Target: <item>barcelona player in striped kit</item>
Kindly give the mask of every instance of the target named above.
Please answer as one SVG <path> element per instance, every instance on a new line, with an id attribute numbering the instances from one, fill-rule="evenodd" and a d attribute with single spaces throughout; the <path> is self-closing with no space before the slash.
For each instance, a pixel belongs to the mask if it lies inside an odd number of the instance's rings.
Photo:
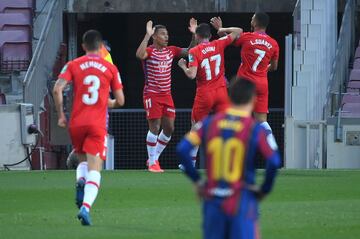
<path id="1" fill-rule="evenodd" d="M 178 145 L 177 152 L 185 169 L 187 176 L 193 181 L 199 195 L 203 200 L 203 230 L 205 239 L 251 239 L 260 238 L 257 224 L 258 218 L 258 201 L 271 191 L 277 170 L 280 165 L 280 159 L 275 140 L 272 135 L 267 133 L 266 129 L 252 118 L 251 114 L 255 100 L 255 86 L 252 82 L 241 79 L 232 83 L 229 92 L 232 105 L 227 111 L 206 118 L 197 125 Z M 191 152 L 193 148 L 200 145 L 200 154 L 206 158 L 206 183 L 202 183 L 200 175 L 192 164 Z M 255 157 L 257 150 L 263 155 L 266 160 L 265 180 L 260 187 L 255 185 Z"/>

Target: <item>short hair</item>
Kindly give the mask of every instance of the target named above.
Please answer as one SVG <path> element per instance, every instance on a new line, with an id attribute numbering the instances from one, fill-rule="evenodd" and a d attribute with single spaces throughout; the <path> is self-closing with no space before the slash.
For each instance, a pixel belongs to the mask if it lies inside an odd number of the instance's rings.
<path id="1" fill-rule="evenodd" d="M 243 78 L 235 78 L 231 83 L 229 89 L 229 95 L 230 99 L 233 104 L 240 105 L 249 103 L 256 94 L 255 88 L 255 84 L 247 79 Z"/>
<path id="2" fill-rule="evenodd" d="M 267 28 L 270 20 L 268 14 L 264 12 L 256 12 L 255 15 L 255 19 L 258 27 L 263 28 Z"/>
<path id="3" fill-rule="evenodd" d="M 93 51 L 100 49 L 103 43 L 103 41 L 102 36 L 100 32 L 96 30 L 89 30 L 85 32 L 82 38 L 82 41 L 85 46 L 86 50 Z"/>
<path id="4" fill-rule="evenodd" d="M 165 29 L 166 30 L 167 29 L 166 26 L 162 25 L 158 24 L 160 25 L 155 25 L 154 28 L 154 30 L 155 28 L 154 33 L 158 33 L 156 32 L 161 29 Z"/>
<path id="5" fill-rule="evenodd" d="M 211 38 L 211 29 L 209 24 L 206 23 L 202 23 L 198 25 L 195 32 L 198 36 L 204 39 L 209 38 Z"/>

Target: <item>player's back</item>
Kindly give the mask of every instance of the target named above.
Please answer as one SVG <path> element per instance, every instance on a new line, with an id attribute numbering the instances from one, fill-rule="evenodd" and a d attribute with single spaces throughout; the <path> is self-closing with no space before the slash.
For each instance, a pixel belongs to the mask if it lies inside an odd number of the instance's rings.
<path id="1" fill-rule="evenodd" d="M 255 128 L 259 126 L 251 116 L 229 108 L 225 113 L 220 113 L 213 116 L 204 121 L 203 130 L 205 131 L 202 152 L 206 156 L 207 174 L 208 181 L 207 184 L 207 192 L 210 197 L 230 197 L 239 194 L 245 183 L 250 184 L 254 184 L 255 169 L 254 156 L 256 145 L 252 142 Z"/>
<path id="2" fill-rule="evenodd" d="M 210 89 L 219 87 L 226 86 L 225 74 L 224 59 L 224 51 L 225 47 L 229 45 L 232 41 L 230 37 L 225 37 L 209 42 L 205 42 L 198 45 L 193 48 L 189 50 L 189 66 L 197 66 L 197 73 L 196 77 L 197 81 L 197 88 L 203 88 Z"/>
<path id="3" fill-rule="evenodd" d="M 239 39 L 235 43 L 236 46 L 241 46 L 241 58 L 242 62 L 237 73 L 238 77 L 244 77 L 256 81 L 260 79 L 267 79 L 268 67 L 272 59 L 277 60 L 279 55 L 279 48 L 277 42 L 267 34 L 262 32 L 251 32 L 243 33 Z"/>
<path id="4" fill-rule="evenodd" d="M 106 128 L 106 120 L 107 104 L 111 82 L 114 78 L 119 77 L 116 67 L 97 55 L 86 55 L 75 59 L 68 64 L 69 69 L 71 67 L 73 86 L 73 92 L 74 96 L 72 113 L 71 115 L 70 126 L 78 126 L 93 125 Z"/>

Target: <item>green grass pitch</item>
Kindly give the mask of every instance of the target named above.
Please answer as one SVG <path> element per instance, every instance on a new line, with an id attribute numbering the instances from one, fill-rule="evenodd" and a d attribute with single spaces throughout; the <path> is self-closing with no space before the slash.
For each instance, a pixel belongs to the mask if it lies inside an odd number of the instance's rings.
<path id="1" fill-rule="evenodd" d="M 103 172 L 102 183 L 99 196 L 92 210 L 93 227 L 83 227 L 75 217 L 77 212 L 74 202 L 74 171 L 48 171 L 46 172 L 0 172 L 0 239 L 28 238 L 45 239 L 54 239 L 58 238 L 71 239 L 81 238 L 88 239 L 96 238 L 103 239 L 107 238 L 128 239 L 176 239 L 190 239 L 201 238 L 201 211 L 200 206 L 195 197 L 190 183 L 179 171 L 168 171 L 160 176 L 143 171 L 125 171 Z M 307 171 L 281 170 L 273 194 L 262 203 L 260 210 L 261 215 L 260 220 L 262 238 L 269 239 L 304 239 L 308 238 L 325 239 L 345 239 L 360 238 L 360 171 Z"/>

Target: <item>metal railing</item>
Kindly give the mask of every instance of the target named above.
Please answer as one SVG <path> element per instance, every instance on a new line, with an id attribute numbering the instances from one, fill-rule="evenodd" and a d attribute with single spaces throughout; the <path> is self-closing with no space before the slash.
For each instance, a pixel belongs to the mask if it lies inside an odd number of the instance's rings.
<path id="1" fill-rule="evenodd" d="M 52 70 L 55 62 L 59 47 L 62 41 L 63 35 L 62 16 L 62 12 L 65 0 L 52 0 L 50 7 L 35 50 L 29 67 L 26 74 L 23 82 L 24 96 L 24 102 L 34 104 L 34 111 L 35 121 L 38 122 L 38 114 L 45 95 L 47 94 L 47 81 L 52 78 Z"/>
<path id="2" fill-rule="evenodd" d="M 334 116 L 340 110 L 341 106 L 341 100 L 347 80 L 349 77 L 349 62 L 351 58 L 354 51 L 355 35 L 355 0 L 347 0 L 343 16 L 339 35 L 337 44 L 336 55 L 332 66 L 332 70 L 328 87 L 326 100 L 326 104 L 324 108 L 324 117 L 325 121 L 328 117 Z"/>

